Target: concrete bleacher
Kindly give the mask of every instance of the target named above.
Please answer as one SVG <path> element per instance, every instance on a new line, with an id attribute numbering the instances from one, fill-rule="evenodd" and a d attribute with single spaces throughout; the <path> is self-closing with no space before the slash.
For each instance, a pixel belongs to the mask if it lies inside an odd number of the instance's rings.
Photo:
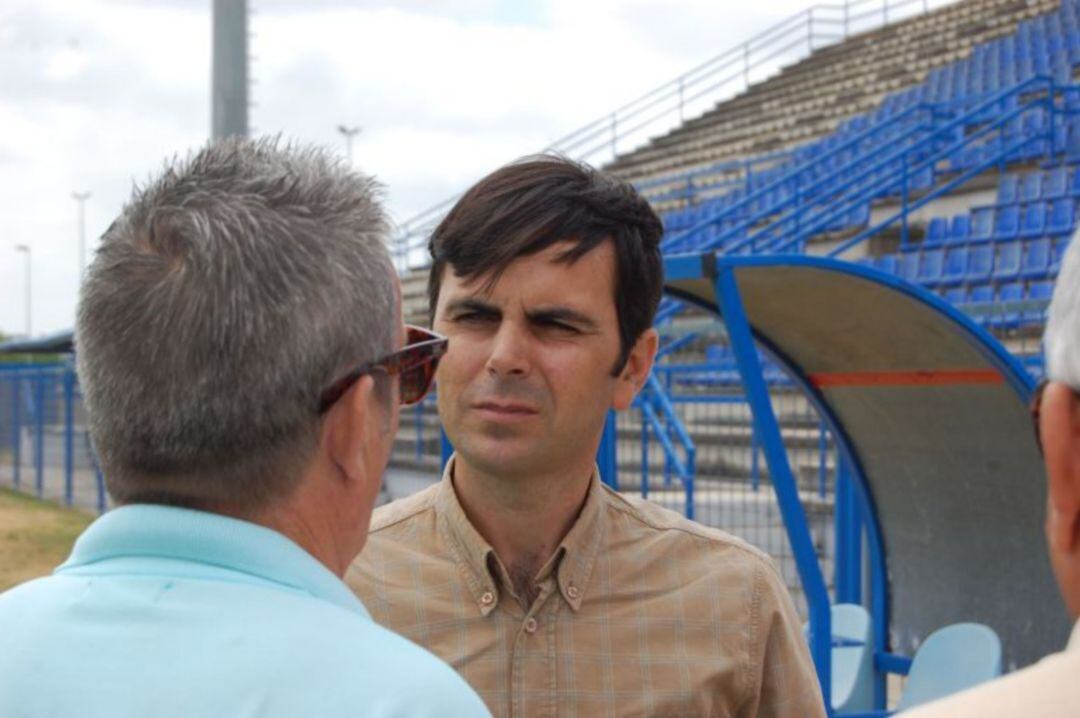
<path id="1" fill-rule="evenodd" d="M 747 91 L 641 147 L 616 159 L 607 169 L 622 178 L 637 182 L 656 182 L 670 175 L 675 182 L 678 174 L 730 160 L 792 147 L 833 131 L 842 120 L 876 107 L 887 94 L 922 81 L 929 71 L 967 56 L 977 44 L 1012 33 L 1021 21 L 1055 9 L 1056 0 L 964 0 L 938 10 L 859 35 L 815 51 L 810 57 L 751 87 Z M 658 184 L 655 189 L 662 192 L 666 185 Z"/>

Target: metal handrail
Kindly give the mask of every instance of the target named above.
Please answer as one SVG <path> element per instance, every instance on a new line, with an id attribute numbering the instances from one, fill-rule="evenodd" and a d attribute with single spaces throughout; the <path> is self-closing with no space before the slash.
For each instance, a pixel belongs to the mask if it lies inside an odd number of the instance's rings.
<path id="1" fill-rule="evenodd" d="M 842 3 L 814 5 L 775 24 L 739 44 L 551 143 L 545 150 L 600 164 L 617 156 L 619 143 L 646 130 L 662 132 L 684 121 L 687 104 L 712 95 L 719 102 L 718 93 L 731 87 L 731 82 L 739 82 L 734 91 L 743 91 L 751 86 L 751 76 L 790 51 L 805 45 L 805 54 L 797 54 L 798 61 L 825 45 L 814 44 L 820 39 L 830 41 L 846 39 L 852 33 L 872 30 L 899 18 L 898 11 L 915 4 L 921 5 L 923 15 L 930 11 L 930 5 L 943 6 L 954 0 L 846 0 Z M 396 240 L 398 259 L 407 267 L 410 255 L 421 249 L 426 242 L 426 235 L 446 209 L 459 198 L 459 194 L 416 215 L 402 224 Z M 858 25 L 861 21 L 877 15 L 879 10 L 853 14 L 852 10 L 870 3 L 880 8 L 881 22 Z M 797 33 L 797 39 L 777 51 L 776 46 Z M 611 156 L 596 157 L 609 149 Z M 671 120 L 660 126 L 665 117 Z M 665 109 L 653 112 L 662 105 Z"/>

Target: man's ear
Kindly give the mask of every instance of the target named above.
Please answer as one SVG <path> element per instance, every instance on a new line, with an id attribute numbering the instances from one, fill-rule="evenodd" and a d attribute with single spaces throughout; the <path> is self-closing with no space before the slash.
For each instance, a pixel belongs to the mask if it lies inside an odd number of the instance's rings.
<path id="1" fill-rule="evenodd" d="M 375 395 L 375 383 L 372 375 L 364 375 L 358 379 L 333 407 L 324 415 L 321 439 L 328 458 L 339 470 L 339 475 L 350 480 L 363 479 L 365 453 L 371 440 L 373 428 L 381 418 L 373 415 L 377 410 L 378 399 Z"/>
<path id="2" fill-rule="evenodd" d="M 616 410 L 623 410 L 629 408 L 634 398 L 646 381 L 653 366 L 658 347 L 659 339 L 657 331 L 653 328 L 649 328 L 639 336 L 631 350 L 626 363 L 616 380 L 616 386 L 611 406 Z"/>
<path id="3" fill-rule="evenodd" d="M 1040 411 L 1040 433 L 1048 481 L 1047 536 L 1052 550 L 1060 554 L 1080 554 L 1080 407 L 1070 387 L 1060 382 L 1051 382 L 1044 391 Z"/>

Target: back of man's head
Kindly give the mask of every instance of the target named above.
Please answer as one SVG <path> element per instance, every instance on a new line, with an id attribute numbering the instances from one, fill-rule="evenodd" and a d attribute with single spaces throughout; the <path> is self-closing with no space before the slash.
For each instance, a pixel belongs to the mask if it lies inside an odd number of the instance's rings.
<path id="1" fill-rule="evenodd" d="M 385 245 L 386 222 L 373 181 L 350 172 L 327 152 L 312 148 L 236 139 L 211 145 L 192 157 L 171 163 L 156 180 L 139 189 L 104 236 L 81 289 L 76 335 L 78 369 L 93 438 L 112 498 L 119 503 L 163 503 L 200 508 L 222 505 L 251 510 L 291 493 L 312 455 L 319 431 L 318 394 L 345 369 L 389 352 L 394 347 L 397 311 L 391 264 Z"/>

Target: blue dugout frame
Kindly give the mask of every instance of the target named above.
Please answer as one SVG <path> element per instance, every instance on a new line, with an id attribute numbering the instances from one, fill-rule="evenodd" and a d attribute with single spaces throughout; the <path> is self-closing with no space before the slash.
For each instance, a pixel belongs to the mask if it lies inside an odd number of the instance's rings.
<path id="1" fill-rule="evenodd" d="M 888 652 L 889 601 L 885 554 L 878 518 L 864 470 L 852 441 L 820 391 L 792 359 L 783 353 L 770 338 L 757 332 L 749 322 L 739 290 L 736 272 L 741 267 L 804 267 L 844 273 L 887 287 L 917 301 L 949 319 L 959 330 L 964 338 L 996 368 L 1017 393 L 1021 402 L 1029 400 L 1035 380 L 1000 343 L 963 313 L 929 292 L 871 268 L 830 258 L 793 255 L 727 256 L 710 253 L 673 256 L 665 259 L 665 293 L 718 314 L 724 322 L 753 413 L 754 428 L 761 440 L 790 542 L 809 605 L 811 633 L 811 651 L 828 711 L 831 715 L 831 623 L 828 590 L 813 545 L 756 349 L 760 348 L 789 374 L 820 414 L 834 436 L 842 464 L 847 466 L 856 505 L 855 511 L 866 530 L 869 553 L 871 593 L 870 611 L 874 625 L 875 706 L 885 708 L 885 673 L 890 672 L 906 673 L 911 663 L 909 658 Z M 713 284 L 714 303 L 669 285 L 680 280 L 708 280 Z"/>

